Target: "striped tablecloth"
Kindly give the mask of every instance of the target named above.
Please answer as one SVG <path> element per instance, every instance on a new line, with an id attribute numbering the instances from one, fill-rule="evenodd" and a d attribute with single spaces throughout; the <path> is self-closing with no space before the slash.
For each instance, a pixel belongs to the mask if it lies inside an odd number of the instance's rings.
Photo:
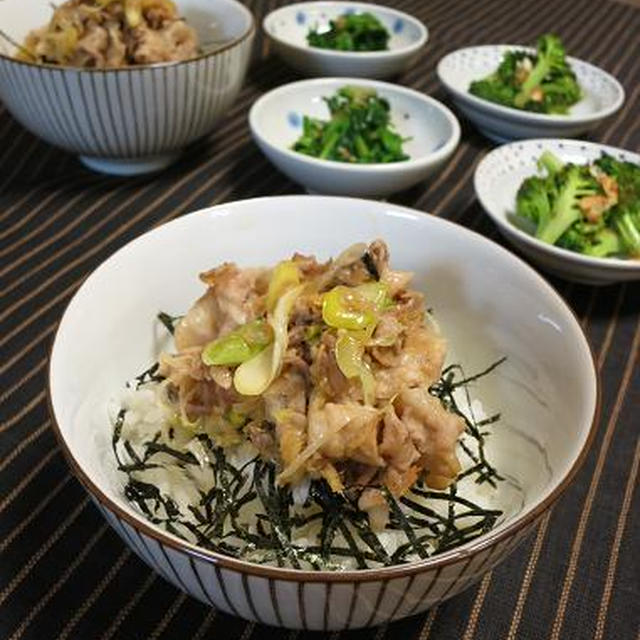
<path id="1" fill-rule="evenodd" d="M 192 210 L 235 199 L 301 191 L 270 166 L 249 138 L 247 110 L 259 94 L 295 77 L 269 54 L 268 44 L 259 37 L 246 87 L 215 133 L 192 148 L 181 162 L 158 176 L 121 180 L 90 173 L 73 158 L 35 139 L 0 109 L 0 573 L 0 638 L 37 638 L 104 639 L 307 638 L 318 634 L 289 632 L 250 624 L 211 610 L 174 589 L 139 561 L 106 525 L 68 469 L 51 430 L 45 396 L 47 353 L 62 310 L 85 276 L 119 247 L 149 228 Z M 602 381 L 602 411 L 595 441 L 580 474 L 534 537 L 473 588 L 425 614 L 385 627 L 340 634 L 344 640 L 395 639 L 636 639 L 640 614 L 640 505 L 636 488 L 639 464 L 640 388 L 640 284 L 595 288 L 551 280 L 579 317 L 594 349 Z M 570 52 L 612 71 L 626 87 L 627 101 L 618 115 L 591 134 L 592 139 L 636 150 L 640 147 L 640 10 L 624 4 L 592 0 L 399 0 L 393 4 L 421 18 L 430 28 L 430 40 L 422 58 L 399 82 L 447 101 L 435 73 L 436 62 L 447 52 L 468 44 L 532 42 L 538 34 L 552 29 L 563 37 Z M 433 182 L 397 196 L 394 201 L 456 221 L 501 242 L 474 198 L 471 179 L 476 164 L 492 145 L 464 122 L 462 143 L 448 166 Z M 278 2 L 249 3 L 258 20 Z"/>

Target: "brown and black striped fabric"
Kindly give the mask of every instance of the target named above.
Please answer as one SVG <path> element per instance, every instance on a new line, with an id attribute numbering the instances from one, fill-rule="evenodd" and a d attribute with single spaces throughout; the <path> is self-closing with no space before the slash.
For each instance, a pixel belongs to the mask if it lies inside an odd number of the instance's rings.
<path id="1" fill-rule="evenodd" d="M 76 159 L 33 138 L 0 107 L 0 564 L 0 638 L 107 640 L 308 638 L 322 634 L 289 632 L 251 624 L 213 611 L 177 591 L 152 572 L 124 546 L 71 475 L 50 428 L 45 392 L 47 355 L 62 310 L 86 275 L 118 248 L 147 229 L 192 210 L 240 198 L 300 192 L 300 188 L 276 172 L 251 141 L 247 124 L 247 110 L 258 95 L 296 77 L 269 54 L 268 44 L 258 36 L 246 86 L 215 132 L 191 148 L 182 161 L 159 175 L 122 180 L 89 173 Z M 583 324 L 595 354 L 602 381 L 602 409 L 595 441 L 582 470 L 552 513 L 547 514 L 535 536 L 473 588 L 427 613 L 386 627 L 331 635 L 346 640 L 599 639 L 630 640 L 638 638 L 640 617 L 640 506 L 637 483 L 640 460 L 640 312 L 640 283 L 594 288 L 551 279 Z M 416 65 L 397 81 L 447 101 L 434 69 L 443 54 L 465 45 L 488 43 L 529 43 L 539 34 L 552 29 L 563 37 L 571 53 L 613 72 L 626 88 L 627 101 L 618 115 L 591 133 L 591 139 L 639 151 L 640 139 L 640 9 L 606 0 L 396 0 L 392 4 L 421 18 L 430 27 L 430 42 Z M 495 228 L 475 201 L 472 185 L 473 168 L 492 145 L 463 121 L 463 139 L 451 162 L 432 182 L 396 196 L 393 201 L 453 220 L 501 243 Z M 258 21 L 279 2 L 248 2 Z"/>

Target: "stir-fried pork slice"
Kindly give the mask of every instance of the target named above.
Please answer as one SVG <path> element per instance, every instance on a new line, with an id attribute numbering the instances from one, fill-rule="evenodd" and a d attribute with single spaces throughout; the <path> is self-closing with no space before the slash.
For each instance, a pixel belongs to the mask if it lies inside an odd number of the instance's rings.
<path id="1" fill-rule="evenodd" d="M 312 367 L 312 373 L 314 382 L 323 393 L 334 400 L 340 400 L 347 396 L 352 386 L 350 382 L 338 367 L 335 355 L 335 347 L 336 339 L 334 335 L 327 332 L 322 336 L 321 342 L 317 350 L 315 361 Z"/>
<path id="2" fill-rule="evenodd" d="M 194 30 L 182 20 L 164 21 L 160 28 L 151 28 L 144 24 L 137 27 L 132 31 L 132 38 L 135 44 L 132 48 L 132 58 L 135 63 L 142 64 L 183 60 L 196 56 L 198 51 L 197 38 Z"/>
<path id="3" fill-rule="evenodd" d="M 371 488 L 367 488 L 361 494 L 358 500 L 358 508 L 364 511 L 368 514 L 369 522 L 373 530 L 378 531 L 383 531 L 389 521 L 389 509 L 388 504 L 383 494 L 379 489 Z"/>
<path id="4" fill-rule="evenodd" d="M 437 489 L 444 489 L 454 481 L 461 468 L 456 455 L 456 444 L 464 428 L 463 420 L 455 414 L 448 412 L 437 398 L 433 396 L 424 388 L 403 389 L 396 401 L 398 415 L 408 430 L 416 449 L 420 452 L 426 474 L 425 479 L 428 486 Z"/>
<path id="5" fill-rule="evenodd" d="M 411 433 L 405 424 L 398 418 L 393 407 L 389 405 L 384 414 L 384 421 L 381 441 L 379 447 L 379 452 L 387 464 L 401 472 L 405 472 L 411 468 L 420 459 L 421 455 L 414 443 L 411 437 Z"/>
<path id="6" fill-rule="evenodd" d="M 245 430 L 251 442 L 256 448 L 263 459 L 268 460 L 277 460 L 278 454 L 278 449 L 276 441 L 275 432 L 272 425 L 264 421 L 252 421 L 246 426 Z"/>
<path id="7" fill-rule="evenodd" d="M 199 348 L 189 348 L 177 354 L 168 354 L 164 353 L 160 355 L 158 373 L 167 379 L 178 398 L 178 403 L 183 419 L 188 422 L 200 417 L 222 412 L 238 399 L 237 395 L 228 382 L 229 370 L 222 367 L 208 367 L 202 362 Z"/>
<path id="8" fill-rule="evenodd" d="M 388 271 L 388 251 L 385 243 L 377 239 L 368 246 L 364 243 L 358 243 L 351 246 L 330 263 L 326 271 L 318 280 L 319 290 L 324 291 L 339 285 L 356 286 L 372 280 L 379 280 Z"/>
<path id="9" fill-rule="evenodd" d="M 130 64 L 152 63 L 181 60 L 193 57 L 198 54 L 198 40 L 196 32 L 179 17 L 174 3 L 163 0 L 143 4 L 129 1 L 102 0 L 96 3 L 92 0 L 69 0 L 61 5 L 54 8 L 54 13 L 48 25 L 30 32 L 19 58 L 67 65 L 98 68 L 126 66 Z"/>
<path id="10" fill-rule="evenodd" d="M 379 367 L 375 368 L 376 388 L 376 397 L 382 399 L 390 399 L 402 390 L 411 387 L 418 387 L 429 388 L 440 376 L 446 353 L 446 341 L 432 329 L 425 327 L 420 327 L 408 331 L 399 350 L 398 357 L 394 359 L 393 366 L 387 367 Z"/>
<path id="11" fill-rule="evenodd" d="M 307 418 L 306 413 L 307 395 L 307 381 L 303 372 L 293 367 L 289 367 L 274 381 L 263 395 L 266 419 L 276 425 L 276 437 L 282 464 L 286 467 L 293 463 L 300 454 L 306 444 L 307 434 Z"/>
<path id="12" fill-rule="evenodd" d="M 308 435 L 310 444 L 323 443 L 319 450 L 324 457 L 332 461 L 354 461 L 373 466 L 383 466 L 384 462 L 378 450 L 378 433 L 381 422 L 379 410 L 353 402 L 341 404 L 330 402 L 321 407 L 310 407 L 309 414 Z"/>
<path id="13" fill-rule="evenodd" d="M 207 292 L 201 296 L 177 325 L 174 336 L 177 350 L 195 346 L 203 346 L 208 342 L 255 318 L 258 314 L 266 286 L 264 282 L 265 269 L 240 269 L 234 264 L 226 263 L 217 268 L 201 274 L 201 280 L 209 286 Z"/>

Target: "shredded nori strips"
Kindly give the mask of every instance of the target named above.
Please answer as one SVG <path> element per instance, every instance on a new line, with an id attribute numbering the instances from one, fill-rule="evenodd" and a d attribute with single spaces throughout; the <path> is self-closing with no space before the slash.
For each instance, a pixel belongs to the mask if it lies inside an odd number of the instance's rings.
<path id="1" fill-rule="evenodd" d="M 187 508 L 193 519 L 186 518 L 171 498 L 162 494 L 157 487 L 141 479 L 140 474 L 160 466 L 155 459 L 160 453 L 186 472 L 200 463 L 192 453 L 178 450 L 160 440 L 160 433 L 137 449 L 121 436 L 126 412 L 121 409 L 114 423 L 112 443 L 119 469 L 127 475 L 124 493 L 151 521 L 178 535 L 192 540 L 201 546 L 230 556 L 295 568 L 342 569 L 341 559 L 350 558 L 355 566 L 362 569 L 403 563 L 445 552 L 488 532 L 503 514 L 500 510 L 487 509 L 457 494 L 457 482 L 444 492 L 429 490 L 420 479 L 407 494 L 398 499 L 384 488 L 384 494 L 389 506 L 390 519 L 385 531 L 403 532 L 405 540 L 392 552 L 387 551 L 378 533 L 372 529 L 367 516 L 357 505 L 362 488 L 339 494 L 332 492 L 324 480 L 312 480 L 304 509 L 294 506 L 291 490 L 276 485 L 277 469 L 275 463 L 255 457 L 238 469 L 229 462 L 224 451 L 205 434 L 199 434 L 197 438 L 207 453 L 213 480 L 213 487 Z M 478 421 L 473 416 L 468 385 L 491 372 L 505 360 L 501 359 L 477 375 L 466 376 L 460 365 L 450 365 L 444 370 L 440 380 L 430 388 L 430 393 L 439 398 L 444 407 L 462 417 L 469 440 L 460 445 L 473 464 L 459 475 L 458 480 L 470 476 L 478 483 L 486 482 L 494 486 L 503 479 L 486 459 L 484 447 L 487 428 L 499 421 L 499 413 Z M 295 532 L 315 521 L 320 523 L 319 544 L 309 546 L 296 541 Z M 240 519 L 241 511 L 256 500 L 260 503 L 255 526 L 250 527 Z M 137 378 L 137 386 L 158 380 L 156 364 Z M 466 408 L 463 412 L 454 396 L 460 388 L 463 392 Z M 436 509 L 437 504 L 445 504 L 447 509 Z M 476 441 L 473 449 L 468 441 Z M 128 459 L 122 460 L 123 451 Z"/>

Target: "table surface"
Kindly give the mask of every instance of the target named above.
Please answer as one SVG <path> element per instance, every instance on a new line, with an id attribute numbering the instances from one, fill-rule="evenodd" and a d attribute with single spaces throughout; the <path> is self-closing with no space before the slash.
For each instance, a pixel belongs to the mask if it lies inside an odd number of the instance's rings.
<path id="1" fill-rule="evenodd" d="M 269 54 L 268 44 L 258 35 L 253 63 L 241 95 L 214 134 L 196 144 L 181 162 L 157 176 L 123 180 L 89 173 L 72 157 L 33 138 L 0 108 L 0 422 L 0 638 L 142 639 L 177 638 L 319 638 L 321 634 L 288 632 L 256 625 L 218 613 L 185 596 L 148 569 L 108 527 L 68 469 L 51 429 L 46 402 L 46 367 L 49 346 L 64 307 L 86 275 L 121 246 L 148 229 L 187 212 L 236 199 L 302 191 L 273 169 L 250 140 L 246 112 L 258 95 L 296 77 Z M 598 638 L 624 640 L 638 637 L 640 610 L 640 505 L 636 488 L 640 458 L 639 425 L 640 369 L 637 365 L 640 340 L 640 283 L 595 288 L 550 280 L 577 314 L 594 350 L 602 382 L 602 409 L 595 440 L 583 468 L 553 511 L 545 516 L 536 534 L 473 588 L 424 614 L 384 627 L 325 636 L 355 639 L 575 639 Z M 532 42 L 539 33 L 553 30 L 562 36 L 570 52 L 610 71 L 624 84 L 628 99 L 618 115 L 593 132 L 589 138 L 638 151 L 640 144 L 640 9 L 627 4 L 584 0 L 545 0 L 522 3 L 517 0 L 401 0 L 391 3 L 421 18 L 432 32 L 423 56 L 398 82 L 447 101 L 434 69 L 443 54 L 465 45 L 502 42 Z M 447 168 L 432 182 L 396 196 L 393 201 L 456 221 L 499 242 L 496 230 L 475 201 L 472 185 L 473 168 L 492 145 L 464 122 L 462 142 Z M 279 2 L 247 2 L 258 20 Z"/>

